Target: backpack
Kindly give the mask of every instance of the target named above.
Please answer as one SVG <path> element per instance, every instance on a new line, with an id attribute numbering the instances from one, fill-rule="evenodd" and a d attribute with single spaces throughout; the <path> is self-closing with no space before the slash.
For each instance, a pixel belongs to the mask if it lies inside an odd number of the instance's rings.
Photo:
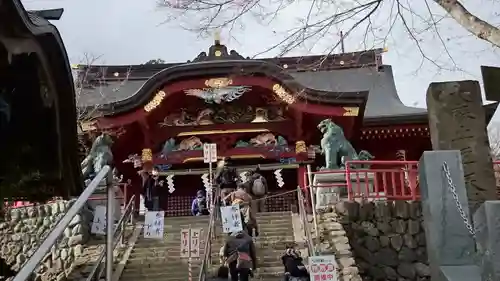
<path id="1" fill-rule="evenodd" d="M 251 187 L 252 188 L 252 192 L 254 196 L 264 196 L 266 193 L 266 186 L 265 179 L 261 176 L 259 175 L 257 178 L 256 176 Z"/>
<path id="2" fill-rule="evenodd" d="M 204 213 L 208 211 L 207 202 L 206 197 L 198 197 L 197 200 L 198 209 L 200 213 Z"/>

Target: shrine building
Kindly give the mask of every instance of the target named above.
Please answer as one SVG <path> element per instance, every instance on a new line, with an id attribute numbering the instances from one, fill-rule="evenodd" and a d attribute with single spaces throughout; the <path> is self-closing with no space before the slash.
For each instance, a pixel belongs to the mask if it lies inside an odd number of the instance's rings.
<path id="1" fill-rule="evenodd" d="M 171 182 L 162 197 L 162 206 L 170 216 L 189 215 L 191 202 L 197 191 L 204 188 L 209 166 L 203 162 L 202 143 L 217 143 L 217 158 L 231 157 L 235 166 L 241 171 L 252 169 L 259 165 L 269 184 L 272 194 L 295 189 L 304 183 L 305 163 L 318 168 L 325 163 L 318 151 L 322 134 L 316 127 L 320 121 L 329 118 L 343 128 L 345 134 L 356 150 L 367 150 L 378 160 L 418 160 L 424 150 L 431 150 L 426 109 L 407 106 L 402 103 L 397 93 L 391 66 L 382 64 L 383 49 L 379 49 L 333 55 L 252 59 L 243 56 L 216 40 L 207 52 L 202 52 L 191 61 L 183 63 L 149 64 L 126 66 L 104 65 L 80 66 L 76 69 L 82 91 L 77 101 L 81 112 L 90 112 L 91 121 L 81 124 L 81 132 L 88 135 L 102 131 L 110 132 L 115 141 L 112 147 L 116 168 L 130 184 L 127 188 L 127 197 L 141 194 L 141 180 L 137 173 L 141 165 L 153 166 Z M 297 197 L 291 192 L 267 200 L 268 211 L 284 211 L 292 209 Z M 497 107 L 497 103 L 485 106 L 488 123 Z"/>

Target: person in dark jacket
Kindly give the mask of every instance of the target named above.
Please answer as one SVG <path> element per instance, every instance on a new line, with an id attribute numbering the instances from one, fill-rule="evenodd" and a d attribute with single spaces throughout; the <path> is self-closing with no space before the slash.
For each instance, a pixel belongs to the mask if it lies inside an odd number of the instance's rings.
<path id="1" fill-rule="evenodd" d="M 230 234 L 227 239 L 224 248 L 224 256 L 228 265 L 231 277 L 231 281 L 248 281 L 249 277 L 253 275 L 253 271 L 257 268 L 257 263 L 255 246 L 252 237 L 243 231 Z"/>
<path id="2" fill-rule="evenodd" d="M 198 190 L 196 198 L 192 201 L 191 211 L 194 217 L 195 216 L 209 215 L 208 204 L 207 199 L 204 192 L 202 190 Z"/>
<path id="3" fill-rule="evenodd" d="M 284 281 L 290 281 L 293 279 L 306 280 L 310 280 L 310 275 L 303 263 L 303 260 L 300 254 L 301 253 L 297 251 L 292 247 L 288 247 L 285 252 L 285 254 L 281 257 L 284 268 Z"/>

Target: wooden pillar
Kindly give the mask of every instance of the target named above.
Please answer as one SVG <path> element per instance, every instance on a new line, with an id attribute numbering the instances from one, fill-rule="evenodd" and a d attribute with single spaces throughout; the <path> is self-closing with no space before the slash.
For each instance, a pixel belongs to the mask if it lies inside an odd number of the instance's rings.
<path id="1" fill-rule="evenodd" d="M 141 129 L 141 131 L 143 134 L 143 140 L 144 144 L 143 147 L 145 148 L 149 148 L 153 146 L 154 145 L 153 140 L 150 131 L 149 123 L 148 125 L 146 118 L 143 118 L 139 120 L 139 124 Z"/>
<path id="2" fill-rule="evenodd" d="M 303 124 L 303 113 L 297 110 L 294 111 L 295 118 L 295 122 L 296 126 L 295 131 L 295 139 L 296 141 L 300 140 L 304 140 L 302 124 Z"/>
<path id="3" fill-rule="evenodd" d="M 306 183 L 304 179 L 304 177 L 306 174 L 306 168 L 303 166 L 301 164 L 297 170 L 297 181 L 300 188 L 304 190 L 306 185 Z"/>
<path id="4" fill-rule="evenodd" d="M 427 92 L 427 104 L 429 119 L 429 124 L 432 146 L 433 150 L 457 150 L 461 152 L 465 181 L 471 214 L 486 200 L 496 200 L 496 186 L 485 119 L 485 113 L 483 107 L 480 86 L 477 81 L 460 81 L 454 82 L 431 83 Z"/>

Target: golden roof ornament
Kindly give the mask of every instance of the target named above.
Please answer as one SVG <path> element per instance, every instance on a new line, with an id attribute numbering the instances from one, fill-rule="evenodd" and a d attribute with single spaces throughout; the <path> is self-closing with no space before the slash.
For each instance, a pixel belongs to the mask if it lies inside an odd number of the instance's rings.
<path id="1" fill-rule="evenodd" d="M 214 33 L 214 44 L 216 45 L 220 45 L 220 31 L 218 30 L 217 29 Z"/>

